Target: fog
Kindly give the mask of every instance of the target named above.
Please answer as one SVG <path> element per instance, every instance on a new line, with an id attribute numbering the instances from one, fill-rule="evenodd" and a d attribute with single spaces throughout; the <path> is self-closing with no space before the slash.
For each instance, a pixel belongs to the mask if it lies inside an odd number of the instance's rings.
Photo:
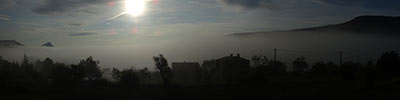
<path id="1" fill-rule="evenodd" d="M 108 45 L 86 46 L 69 46 L 65 47 L 61 46 L 49 47 L 29 46 L 14 48 L 0 48 L 0 55 L 5 59 L 12 61 L 19 61 L 23 58 L 24 52 L 33 61 L 40 59 L 42 60 L 48 56 L 57 62 L 63 62 L 69 64 L 76 64 L 82 59 L 91 56 L 100 61 L 100 66 L 105 67 L 110 67 L 125 68 L 134 66 L 137 68 L 149 67 L 154 68 L 152 57 L 163 53 L 170 62 L 197 62 L 202 63 L 203 60 L 215 59 L 232 54 L 236 55 L 238 52 L 243 57 L 249 59 L 255 55 L 265 55 L 272 59 L 273 57 L 273 49 L 278 49 L 277 54 L 277 59 L 285 62 L 290 65 L 293 60 L 297 57 L 305 56 L 307 61 L 313 62 L 318 61 L 332 61 L 337 63 L 339 59 L 339 51 L 344 51 L 344 61 L 355 61 L 364 62 L 377 59 L 384 51 L 400 50 L 398 43 L 400 43 L 396 36 L 375 35 L 371 34 L 367 35 L 360 34 L 344 33 L 337 34 L 333 33 L 291 32 L 279 32 L 275 33 L 266 33 L 261 35 L 237 36 L 207 36 L 191 37 L 177 36 L 170 39 L 166 39 L 156 43 L 152 42 L 144 44 L 127 45 Z"/>

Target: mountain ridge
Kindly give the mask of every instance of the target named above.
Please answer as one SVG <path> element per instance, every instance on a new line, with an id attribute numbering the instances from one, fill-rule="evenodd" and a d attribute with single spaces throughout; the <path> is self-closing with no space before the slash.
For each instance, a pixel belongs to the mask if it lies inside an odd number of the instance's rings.
<path id="1" fill-rule="evenodd" d="M 229 36 L 248 36 L 258 34 L 278 33 L 295 32 L 349 32 L 359 34 L 380 34 L 399 35 L 400 37 L 400 17 L 398 16 L 383 16 L 367 15 L 363 15 L 365 16 L 360 16 L 353 18 L 353 19 L 343 23 L 329 25 L 321 26 L 306 28 L 294 29 L 290 30 L 278 31 L 255 32 L 237 33 L 229 34 Z"/>

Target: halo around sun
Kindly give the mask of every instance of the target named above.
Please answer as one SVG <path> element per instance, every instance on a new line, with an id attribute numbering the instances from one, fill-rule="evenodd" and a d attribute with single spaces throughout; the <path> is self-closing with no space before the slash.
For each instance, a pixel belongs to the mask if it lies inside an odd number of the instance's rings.
<path id="1" fill-rule="evenodd" d="M 143 14 L 145 10 L 146 2 L 146 0 L 125 0 L 125 13 L 133 16 L 138 16 Z"/>

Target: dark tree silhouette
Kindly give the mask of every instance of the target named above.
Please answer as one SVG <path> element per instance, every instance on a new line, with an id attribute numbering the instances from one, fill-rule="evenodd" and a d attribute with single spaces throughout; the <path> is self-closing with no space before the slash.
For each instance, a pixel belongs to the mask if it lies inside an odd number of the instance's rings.
<path id="1" fill-rule="evenodd" d="M 95 80 L 100 80 L 102 77 L 102 73 L 98 65 L 96 64 L 100 63 L 98 61 L 94 61 L 92 57 L 91 56 L 89 57 L 85 60 L 81 60 L 79 64 L 79 66 L 83 67 L 84 69 L 86 78 L 90 81 Z"/>
<path id="2" fill-rule="evenodd" d="M 267 73 L 275 75 L 279 75 L 285 73 L 286 71 L 286 67 L 287 67 L 283 62 L 279 61 L 272 61 L 270 62 L 269 62 L 267 70 L 268 70 Z"/>
<path id="3" fill-rule="evenodd" d="M 377 64 L 377 70 L 379 70 L 380 74 L 384 76 L 382 77 L 399 76 L 400 76 L 400 72 L 399 74 L 400 68 L 400 58 L 399 54 L 393 51 L 389 52 L 386 52 L 378 59 Z"/>
<path id="4" fill-rule="evenodd" d="M 254 67 L 265 66 L 269 63 L 267 62 L 271 62 L 270 61 L 267 57 L 263 55 L 258 55 L 260 56 L 253 56 L 251 59 L 251 60 L 253 63 L 253 65 Z"/>
<path id="5" fill-rule="evenodd" d="M 15 78 L 11 75 L 13 74 L 12 67 L 13 69 L 12 64 L 13 63 L 11 63 L 7 61 L 2 59 L 0 55 L 0 87 L 2 87 L 8 85 L 8 82 L 9 84 L 11 79 L 12 81 L 12 78 Z"/>
<path id="6" fill-rule="evenodd" d="M 339 69 L 339 67 L 335 64 L 332 62 L 325 63 L 323 62 L 316 62 L 312 67 L 312 69 L 308 72 L 312 73 L 312 76 L 317 77 L 333 77 L 337 76 Z"/>
<path id="7" fill-rule="evenodd" d="M 139 77 L 137 75 L 138 72 L 133 69 L 125 69 L 121 71 L 115 68 L 113 68 L 112 71 L 112 75 L 114 79 L 118 82 L 120 86 L 125 87 L 131 87 L 139 85 L 140 81 Z"/>
<path id="8" fill-rule="evenodd" d="M 34 83 L 39 81 L 41 76 L 40 75 L 34 67 L 34 65 L 30 62 L 29 61 L 27 56 L 26 55 L 25 53 L 24 56 L 24 57 L 21 64 L 22 73 L 20 74 L 22 74 L 24 78 L 24 82 L 25 81 L 29 83 Z"/>
<path id="9" fill-rule="evenodd" d="M 216 67 L 215 69 L 216 63 L 214 59 L 211 60 L 205 60 L 200 68 L 200 76 L 203 81 L 207 84 L 211 84 L 212 77 L 213 77 L 216 72 Z"/>
<path id="10" fill-rule="evenodd" d="M 79 82 L 83 81 L 87 74 L 84 67 L 77 65 L 71 65 L 71 66 L 70 70 L 71 68 L 71 73 L 73 81 L 78 82 Z"/>
<path id="11" fill-rule="evenodd" d="M 167 85 L 165 86 L 169 85 L 169 83 L 172 77 L 172 71 L 170 67 L 168 66 L 168 62 L 166 58 L 161 54 L 158 56 L 154 56 L 153 59 L 157 68 L 159 71 L 162 79 L 164 83 L 164 85 Z"/>
<path id="12" fill-rule="evenodd" d="M 269 76 L 272 76 L 281 75 L 285 73 L 286 73 L 286 66 L 283 62 L 279 61 L 274 61 L 269 59 L 265 56 L 261 55 L 257 56 L 253 56 L 252 58 L 252 61 L 254 65 L 255 69 L 255 76 L 253 76 L 253 78 L 256 77 L 260 79 L 264 79 Z"/>
<path id="13" fill-rule="evenodd" d="M 144 83 L 146 79 L 150 78 L 151 77 L 151 73 L 146 66 L 145 68 L 144 68 L 140 70 L 139 69 L 138 75 L 140 79 L 140 82 Z"/>
<path id="14" fill-rule="evenodd" d="M 308 63 L 305 61 L 305 57 L 300 57 L 298 58 L 294 61 L 293 61 L 292 65 L 293 63 L 293 68 L 295 72 L 300 73 L 304 73 L 309 67 Z"/>
<path id="15" fill-rule="evenodd" d="M 260 56 L 254 56 L 252 57 L 252 61 L 254 65 L 255 71 L 257 76 L 260 77 L 260 78 L 265 76 L 266 73 L 267 75 L 268 68 L 268 64 L 270 64 L 271 60 L 269 60 L 266 56 L 262 55 L 258 55 Z"/>
<path id="16" fill-rule="evenodd" d="M 269 60 L 266 56 L 262 55 L 257 55 L 259 56 L 254 56 L 251 58 L 251 62 L 252 62 L 254 67 L 253 70 L 254 74 L 250 77 L 249 78 L 244 80 L 243 82 L 242 80 L 242 84 L 260 85 L 263 85 L 266 81 L 266 76 L 268 76 L 267 73 L 268 67 L 268 63 L 272 60 Z"/>
<path id="17" fill-rule="evenodd" d="M 50 75 L 50 77 L 55 84 L 58 85 L 64 85 L 69 84 L 73 81 L 73 77 L 71 68 L 67 67 L 65 64 L 57 63 L 56 62 L 55 67 L 52 71 Z"/>
<path id="18" fill-rule="evenodd" d="M 362 68 L 361 75 L 361 81 L 363 85 L 364 83 L 365 87 L 370 88 L 374 88 L 375 83 L 377 78 L 376 76 L 376 72 L 375 68 L 376 68 L 373 62 L 374 61 L 368 61 L 364 66 L 364 68 Z"/>
<path id="19" fill-rule="evenodd" d="M 306 70 L 309 66 L 304 57 L 298 58 L 292 62 L 295 72 L 300 72 L 303 74 L 294 74 L 286 72 L 286 64 L 280 61 L 271 60 L 264 56 L 254 56 L 252 59 L 253 68 L 248 77 L 240 78 L 237 76 L 246 74 L 236 73 L 226 73 L 216 69 L 218 60 L 205 60 L 199 70 L 201 75 L 200 77 L 205 84 L 197 85 L 193 86 L 189 85 L 163 88 L 162 87 L 150 85 L 160 83 L 163 81 L 165 86 L 169 86 L 172 73 L 167 60 L 163 55 L 153 57 L 156 67 L 160 71 L 149 71 L 148 67 L 136 71 L 134 68 L 121 70 L 112 67 L 111 73 L 105 73 L 105 75 L 111 75 L 116 81 L 112 84 L 101 76 L 103 70 L 99 70 L 98 62 L 89 57 L 76 64 L 69 65 L 62 63 L 55 62 L 49 58 L 36 61 L 34 65 L 25 54 L 20 64 L 16 61 L 12 62 L 5 60 L 0 57 L 0 93 L 12 93 L 12 96 L 29 96 L 44 98 L 50 98 L 67 97 L 64 99 L 131 99 L 136 98 L 140 99 L 147 98 L 151 95 L 162 96 L 155 99 L 161 99 L 170 97 L 191 96 L 201 96 L 197 99 L 208 99 L 206 95 L 210 95 L 207 91 L 221 92 L 214 96 L 225 98 L 234 95 L 254 96 L 254 94 L 260 94 L 279 95 L 275 98 L 282 98 L 282 93 L 290 99 L 313 97 L 314 95 L 338 96 L 334 94 L 340 93 L 343 96 L 353 92 L 357 95 L 364 94 L 363 89 L 368 91 L 364 93 L 385 92 L 390 89 L 387 95 L 393 95 L 390 91 L 395 90 L 399 82 L 397 76 L 400 69 L 400 58 L 398 54 L 394 52 L 385 52 L 379 59 L 376 65 L 371 61 L 363 65 L 361 63 L 348 61 L 343 63 L 340 67 L 332 62 L 316 62 L 310 70 Z M 232 81 L 223 82 L 224 77 L 217 76 L 226 74 L 234 76 Z M 226 70 L 230 70 L 236 63 L 227 66 Z M 258 90 L 265 91 L 265 93 L 259 93 L 251 90 Z M 238 79 L 238 84 L 228 84 L 234 82 Z M 246 65 L 250 69 L 248 60 L 246 60 Z M 228 63 L 237 61 L 228 59 Z M 165 95 L 165 91 L 174 92 Z M 320 93 L 320 89 L 324 89 L 324 93 Z M 45 81 L 41 81 L 42 78 L 48 79 Z M 132 93 L 140 93 L 137 95 L 132 95 Z"/>
<path id="20" fill-rule="evenodd" d="M 345 62 L 344 64 L 343 62 L 341 69 L 340 67 L 340 72 L 342 79 L 347 80 L 355 80 L 357 78 L 356 74 L 361 70 L 362 64 L 353 62 Z"/>
<path id="21" fill-rule="evenodd" d="M 44 78 L 48 79 L 51 72 L 54 68 L 54 64 L 53 60 L 49 59 L 51 58 L 46 58 L 42 63 L 42 68 L 40 72 Z"/>

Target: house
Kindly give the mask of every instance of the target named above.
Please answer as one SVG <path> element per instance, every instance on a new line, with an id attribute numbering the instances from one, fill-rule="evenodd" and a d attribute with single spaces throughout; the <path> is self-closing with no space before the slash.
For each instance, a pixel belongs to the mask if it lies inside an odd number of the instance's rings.
<path id="1" fill-rule="evenodd" d="M 223 57 L 216 60 L 216 66 L 217 78 L 223 82 L 226 83 L 226 82 L 230 84 L 230 83 L 234 84 L 237 83 L 246 78 L 249 76 L 251 70 L 250 65 L 250 60 L 240 57 L 240 54 L 237 54 L 235 57 L 232 53 L 230 56 Z"/>
<path id="2" fill-rule="evenodd" d="M 174 62 L 172 63 L 173 77 L 172 82 L 177 84 L 184 85 L 192 85 L 197 84 L 199 83 L 199 79 L 200 75 L 199 68 L 200 66 L 198 62 Z"/>

